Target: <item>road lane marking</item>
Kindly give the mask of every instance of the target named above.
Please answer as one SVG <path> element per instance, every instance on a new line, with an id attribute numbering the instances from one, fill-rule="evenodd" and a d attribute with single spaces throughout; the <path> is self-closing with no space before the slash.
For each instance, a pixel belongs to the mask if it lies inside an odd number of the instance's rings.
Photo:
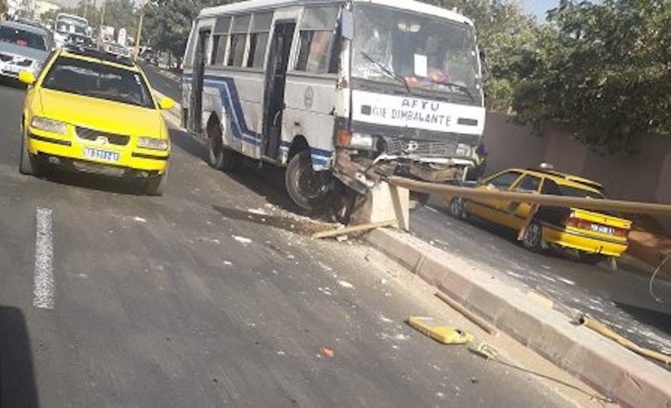
<path id="1" fill-rule="evenodd" d="M 36 215 L 36 233 L 35 256 L 34 283 L 34 296 L 33 303 L 34 307 L 44 309 L 53 309 L 55 304 L 54 294 L 53 255 L 53 238 L 52 221 L 53 213 L 52 209 L 38 207 Z"/>

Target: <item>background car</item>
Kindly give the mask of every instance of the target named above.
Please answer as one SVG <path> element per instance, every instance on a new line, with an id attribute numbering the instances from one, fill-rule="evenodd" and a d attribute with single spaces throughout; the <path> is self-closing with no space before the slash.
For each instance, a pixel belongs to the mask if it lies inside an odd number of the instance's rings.
<path id="1" fill-rule="evenodd" d="M 475 217 L 517 231 L 524 247 L 533 251 L 540 251 L 549 246 L 555 246 L 576 251 L 583 262 L 596 264 L 606 257 L 619 257 L 628 247 L 627 238 L 633 222 L 613 214 L 583 210 L 577 208 L 535 207 L 527 203 L 518 203 L 500 199 L 465 199 L 458 197 L 448 197 L 449 210 L 451 215 L 457 218 Z M 604 199 L 603 186 L 597 182 L 552 170 L 510 169 L 494 175 L 482 181 L 474 188 L 489 189 L 532 194 L 536 193 L 594 199 Z"/>
<path id="2" fill-rule="evenodd" d="M 27 71 L 37 75 L 49 54 L 52 48 L 49 32 L 42 28 L 31 25 L 13 22 L 0 22 L 0 76 L 14 78 L 18 78 L 19 72 Z"/>
<path id="3" fill-rule="evenodd" d="M 20 72 L 20 80 L 30 85 L 25 100 L 21 127 L 23 135 L 19 171 L 24 174 L 40 175 L 46 173 L 55 165 L 70 170 L 143 181 L 149 195 L 162 195 L 166 185 L 168 160 L 170 153 L 170 142 L 167 128 L 159 109 L 171 109 L 175 102 L 168 98 L 156 100 L 142 71 L 132 61 L 95 50 L 77 48 L 57 50 L 48 61 L 38 78 L 30 72 Z"/>

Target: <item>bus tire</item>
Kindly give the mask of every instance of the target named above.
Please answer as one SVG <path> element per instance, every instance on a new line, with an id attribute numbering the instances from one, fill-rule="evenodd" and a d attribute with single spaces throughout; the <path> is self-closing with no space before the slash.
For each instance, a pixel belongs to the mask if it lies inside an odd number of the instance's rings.
<path id="1" fill-rule="evenodd" d="M 312 164 L 310 150 L 308 149 L 300 152 L 292 157 L 287 167 L 285 175 L 285 183 L 287 191 L 292 200 L 301 208 L 308 211 L 317 211 L 326 209 L 330 203 L 333 196 L 334 186 L 333 176 L 327 171 L 317 172 L 313 169 Z"/>
<path id="2" fill-rule="evenodd" d="M 234 151 L 225 147 L 222 141 L 222 133 L 221 126 L 218 121 L 212 121 L 207 130 L 208 142 L 208 161 L 211 167 L 226 172 L 233 172 L 238 168 L 240 161 L 239 155 Z"/>

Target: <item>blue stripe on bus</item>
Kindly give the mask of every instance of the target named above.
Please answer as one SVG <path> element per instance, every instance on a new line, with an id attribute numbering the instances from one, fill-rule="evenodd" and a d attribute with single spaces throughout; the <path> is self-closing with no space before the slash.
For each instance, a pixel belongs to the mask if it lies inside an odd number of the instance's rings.
<path id="1" fill-rule="evenodd" d="M 227 111 L 232 113 L 233 137 L 258 146 L 261 144 L 261 134 L 250 129 L 247 125 L 240 101 L 239 95 L 233 78 L 207 75 L 204 78 L 205 85 L 210 88 L 218 89 L 222 104 Z M 311 148 L 311 155 L 315 164 L 329 164 L 333 151 L 315 148 Z M 192 74 L 184 74 L 182 82 L 187 83 L 191 82 Z M 280 147 L 286 150 L 291 146 L 291 143 L 283 140 Z"/>

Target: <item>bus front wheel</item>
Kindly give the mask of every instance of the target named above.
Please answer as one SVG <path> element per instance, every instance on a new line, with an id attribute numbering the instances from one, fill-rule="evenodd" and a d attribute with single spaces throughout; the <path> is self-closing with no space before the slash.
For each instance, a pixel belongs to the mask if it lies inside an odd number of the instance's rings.
<path id="1" fill-rule="evenodd" d="M 323 210 L 328 206 L 333 195 L 334 187 L 334 179 L 330 172 L 326 171 L 317 172 L 313 169 L 312 164 L 310 150 L 303 150 L 292 158 L 289 163 L 286 170 L 285 182 L 288 194 L 297 205 L 305 210 L 312 211 Z"/>

